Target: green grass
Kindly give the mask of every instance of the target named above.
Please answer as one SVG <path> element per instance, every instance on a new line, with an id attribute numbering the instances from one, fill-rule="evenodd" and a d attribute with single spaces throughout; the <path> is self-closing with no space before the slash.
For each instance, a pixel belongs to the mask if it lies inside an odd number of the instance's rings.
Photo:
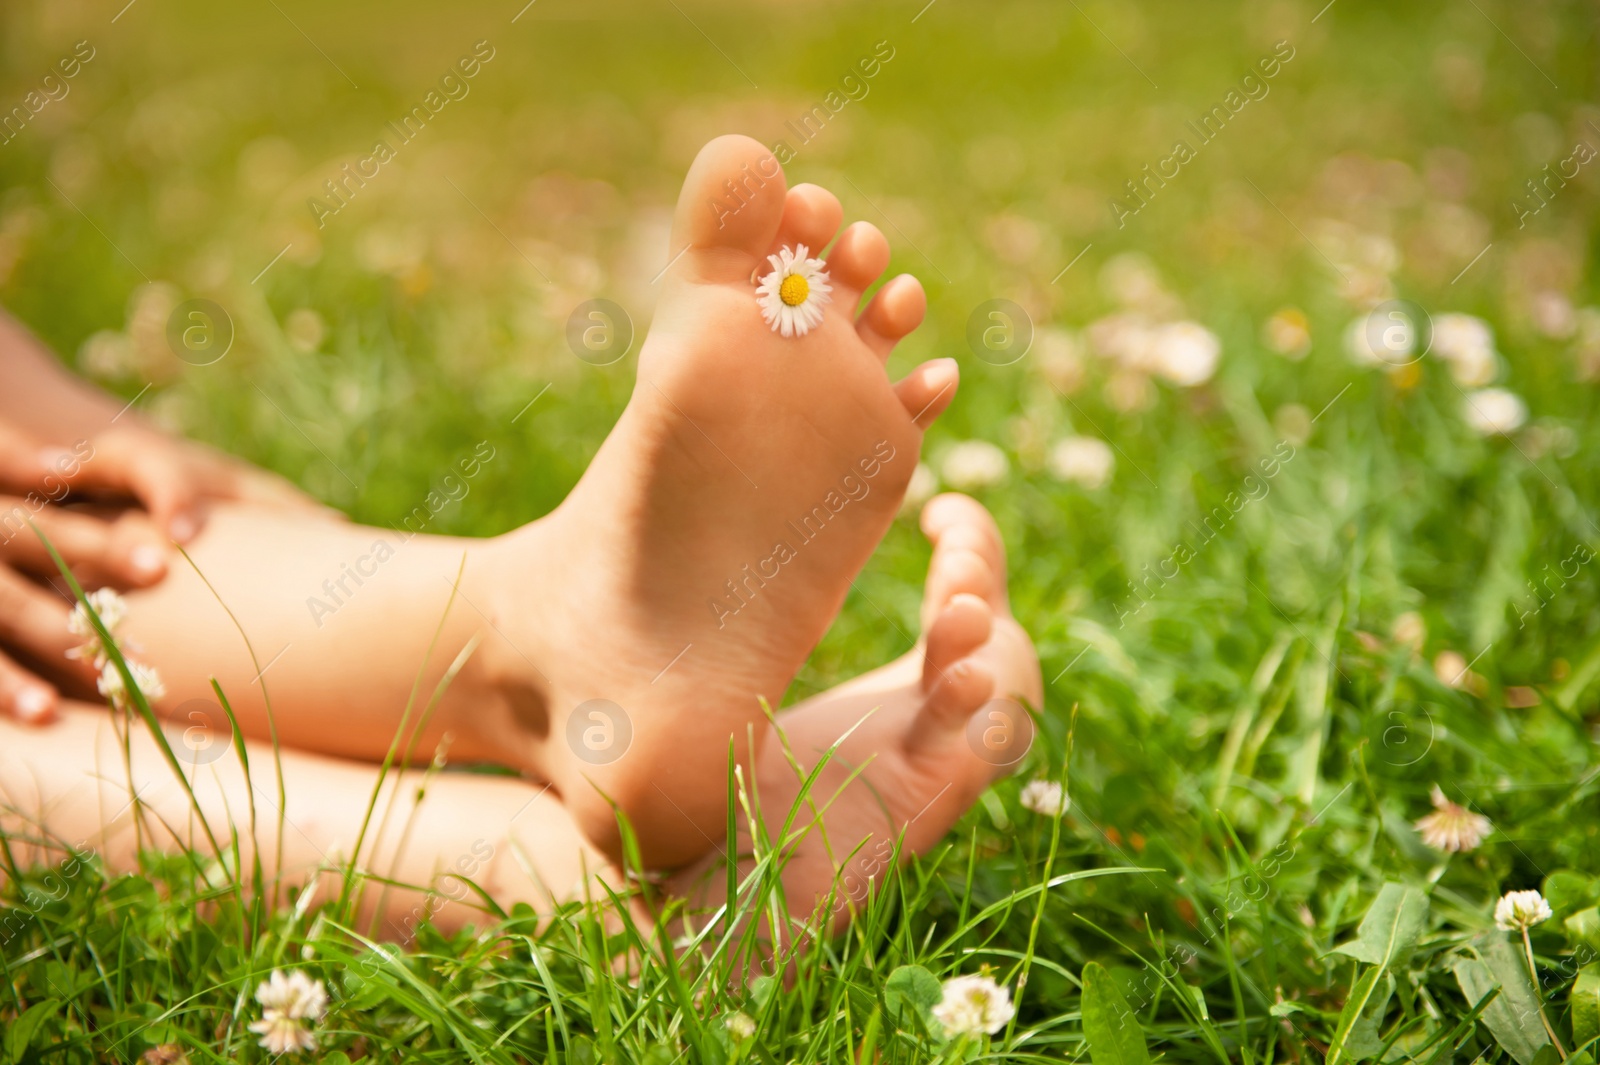
<path id="1" fill-rule="evenodd" d="M 331 987 L 322 1059 L 631 1062 L 1082 1058 L 1089 1029 L 1096 1065 L 1141 1060 L 1117 993 L 1154 1055 L 1199 1063 L 1366 1059 L 1530 1064 L 1540 1026 L 1492 909 L 1502 891 L 1542 886 L 1557 914 L 1531 935 L 1549 1018 L 1568 1051 L 1595 1034 L 1594 984 L 1573 982 L 1600 949 L 1600 780 L 1593 751 L 1600 649 L 1595 567 L 1550 579 L 1580 544 L 1598 549 L 1595 386 L 1579 377 L 1583 343 L 1535 329 L 1536 292 L 1594 303 L 1596 179 L 1590 164 L 1521 229 L 1510 202 L 1594 131 L 1594 21 L 1579 3 L 1413 3 L 1259 4 L 955 3 L 797 6 L 586 6 L 542 0 L 512 24 L 517 5 L 206 5 L 142 0 L 112 21 L 117 4 L 36 5 L 2 14 L 6 107 L 83 38 L 97 48 L 71 89 L 0 150 L 0 300 L 79 366 L 164 423 L 276 469 L 363 521 L 395 525 L 479 439 L 499 453 L 434 531 L 493 534 L 543 514 L 571 487 L 628 396 L 632 360 L 591 368 L 565 349 L 565 316 L 583 298 L 615 298 L 645 330 L 676 182 L 702 139 L 735 128 L 772 142 L 883 39 L 896 54 L 788 169 L 839 191 L 848 215 L 877 221 L 930 291 L 930 321 L 890 363 L 959 354 L 964 388 L 928 443 L 991 439 L 1011 454 L 1010 479 L 979 493 L 1006 531 L 1016 612 L 1038 642 L 1048 686 L 1038 742 L 1019 779 L 1069 769 L 1073 807 L 1059 828 L 1017 806 L 1018 779 L 1000 783 L 846 935 L 801 959 L 792 987 L 728 987 L 725 969 L 654 958 L 625 980 L 609 960 L 656 932 L 611 933 L 576 904 L 542 927 L 523 911 L 449 939 L 426 928 L 404 953 L 373 954 L 334 899 L 266 915 L 195 872 L 207 856 L 147 856 L 140 876 L 14 870 L 5 892 L 0 1061 L 130 1061 L 157 1043 L 181 1043 L 194 1061 L 255 1060 L 250 993 L 274 966 L 303 966 Z M 966 352 L 967 315 L 994 296 L 1018 301 L 1040 326 L 1076 330 L 1113 309 L 1102 268 L 1120 251 L 1141 251 L 1225 351 L 1215 380 L 1130 413 L 1107 403 L 1103 363 L 1066 399 L 1044 378 L 1041 352 L 996 368 Z M 1489 319 L 1531 423 L 1510 440 L 1479 440 L 1461 422 L 1461 393 L 1435 358 L 1410 380 L 1356 368 L 1341 350 L 1352 309 L 1330 264 L 1330 219 L 1394 242 L 1398 295 Z M 794 688 L 802 696 L 884 661 L 910 645 L 927 551 L 909 521 L 895 528 Z M 305 201 L 482 38 L 497 49 L 471 89 L 319 231 Z M 915 965 L 940 978 L 983 965 L 1014 989 L 1019 1019 L 988 1044 L 940 1044 L 915 1008 Z M 1108 203 L 1283 38 L 1296 56 L 1197 158 L 1119 229 Z M 1268 486 L 1140 608 L 1133 589 L 1284 440 L 1287 404 L 1323 414 Z M 202 368 L 177 361 L 161 338 L 170 306 L 192 296 L 221 303 L 238 332 L 227 358 Z M 1482 848 L 1445 860 L 1411 830 L 1435 781 L 1496 825 Z M 1092 493 L 1043 473 L 1040 445 L 1073 430 L 1115 442 L 1115 479 Z M 1418 888 L 1427 906 L 1400 948 L 1332 949 L 1377 934 L 1386 881 Z M 1263 348 L 1260 324 L 1285 303 L 1306 311 L 1315 343 L 1298 363 Z M 1429 663 L 1446 649 L 1472 661 L 1475 691 L 1441 684 Z M 1388 636 L 1408 610 L 1427 624 L 1421 656 Z M 740 1008 L 760 1022 L 753 1044 L 730 1040 L 722 1016 Z M 1501 998 L 1468 997 L 1480 957 Z M 1157 871 L 1056 879 L 1121 866 Z M 1528 581 L 1549 581 L 1536 614 Z"/>

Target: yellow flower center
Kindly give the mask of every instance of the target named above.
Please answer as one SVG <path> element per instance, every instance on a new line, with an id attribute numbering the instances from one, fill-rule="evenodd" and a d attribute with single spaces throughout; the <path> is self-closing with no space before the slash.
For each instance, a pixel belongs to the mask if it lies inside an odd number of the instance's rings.
<path id="1" fill-rule="evenodd" d="M 806 300 L 809 294 L 809 283 L 803 275 L 797 274 L 790 274 L 784 278 L 780 286 L 779 295 L 783 303 L 789 306 L 798 306 Z"/>

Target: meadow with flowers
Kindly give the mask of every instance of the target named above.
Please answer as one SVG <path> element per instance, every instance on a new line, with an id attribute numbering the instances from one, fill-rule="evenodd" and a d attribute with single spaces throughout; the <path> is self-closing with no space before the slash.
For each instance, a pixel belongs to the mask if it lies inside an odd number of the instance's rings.
<path id="1" fill-rule="evenodd" d="M 1007 540 L 1014 612 L 1039 645 L 1047 687 L 1033 750 L 934 850 L 885 883 L 849 931 L 753 981 L 663 947 L 656 930 L 576 902 L 552 916 L 488 905 L 475 928 L 384 945 L 334 899 L 305 892 L 270 906 L 213 856 L 148 856 L 139 875 L 110 875 L 85 848 L 52 868 L 12 869 L 0 894 L 0 1063 L 350 1061 L 646 1063 L 1016 1061 L 1590 1065 L 1600 1056 L 1600 529 L 1600 292 L 1595 273 L 1595 21 L 1581 4 L 1307 2 L 695 5 L 315 5 L 294 0 L 224 12 L 200 3 L 62 1 L 0 10 L 1 91 L 16 99 L 78 39 L 95 49 L 70 89 L 0 145 L 0 300 L 77 369 L 170 427 L 262 463 L 363 522 L 396 526 L 478 440 L 502 453 L 429 531 L 494 535 L 549 511 L 576 480 L 628 398 L 635 352 L 603 367 L 574 356 L 565 331 L 575 305 L 603 296 L 648 329 L 673 197 L 697 146 L 724 131 L 789 142 L 788 177 L 834 188 L 847 214 L 876 222 L 929 291 L 929 321 L 890 360 L 896 376 L 927 357 L 960 358 L 961 394 L 930 434 L 907 508 L 789 694 L 794 701 L 886 661 L 911 646 L 928 552 L 910 505 L 944 488 L 970 492 L 995 512 Z M 496 51 L 472 86 L 333 215 L 307 204 L 480 37 Z M 224 307 L 234 336 L 225 358 L 206 366 L 173 358 L 168 320 L 191 297 Z M 1267 57 L 1282 67 L 1175 175 L 1150 166 Z M 802 143 L 789 127 L 881 40 L 893 51 L 866 92 Z M 972 343 L 974 311 L 998 298 L 1021 309 L 1000 352 Z M 125 677 L 85 614 L 77 622 L 114 702 Z"/>

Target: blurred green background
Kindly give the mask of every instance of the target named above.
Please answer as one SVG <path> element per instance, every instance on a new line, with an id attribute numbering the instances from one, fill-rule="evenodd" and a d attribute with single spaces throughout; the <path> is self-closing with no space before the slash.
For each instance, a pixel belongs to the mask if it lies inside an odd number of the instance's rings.
<path id="1" fill-rule="evenodd" d="M 631 356 L 607 368 L 579 361 L 566 347 L 566 318 L 582 300 L 604 296 L 622 304 L 642 335 L 665 260 L 667 218 L 687 162 L 707 138 L 728 130 L 794 150 L 789 179 L 824 183 L 896 245 L 892 269 L 918 273 L 931 295 L 929 321 L 892 359 L 895 373 L 936 354 L 961 358 L 965 383 L 953 408 L 929 435 L 934 472 L 952 446 L 969 438 L 1005 451 L 1005 478 L 945 476 L 971 485 L 1001 516 L 1016 564 L 1018 610 L 1043 650 L 1047 678 L 1071 663 L 1091 677 L 1156 656 L 1133 676 L 1156 707 L 1220 668 L 1236 683 L 1284 619 L 1322 618 L 1343 587 L 1359 579 L 1345 624 L 1384 634 L 1402 611 L 1421 611 L 1429 652 L 1497 646 L 1476 669 L 1510 662 L 1521 685 L 1551 680 L 1551 660 L 1579 654 L 1594 629 L 1585 593 L 1560 595 L 1526 630 L 1527 580 L 1592 539 L 1593 468 L 1581 460 L 1592 439 L 1600 328 L 1591 300 L 1596 166 L 1585 166 L 1519 226 L 1517 202 L 1579 143 L 1600 144 L 1593 94 L 1594 19 L 1580 4 L 1314 3 L 12 5 L 3 14 L 6 103 L 19 102 L 86 40 L 94 57 L 0 149 L 0 299 L 80 370 L 166 424 L 282 471 L 358 519 L 395 524 L 477 439 L 507 455 L 438 519 L 438 530 L 491 534 L 554 506 L 605 435 L 631 387 Z M 1469 311 L 1490 321 L 1501 354 L 1496 374 L 1533 412 L 1511 439 L 1479 439 L 1462 422 L 1463 389 L 1431 358 L 1385 373 L 1360 367 L 1345 350 L 1350 321 L 1391 296 L 1439 313 Z M 909 523 L 895 532 L 799 686 L 806 691 L 902 649 L 913 631 L 923 549 Z M 1140 604 L 1131 583 L 1172 549 L 1279 442 L 1314 446 L 1179 579 L 1124 627 L 1117 619 Z M 1220 363 L 1212 380 L 1180 389 L 1114 352 L 1125 321 L 1196 320 L 1220 340 Z M 206 297 L 224 309 L 237 333 L 214 366 L 176 359 L 166 336 L 178 302 Z M 1024 307 L 1035 329 L 1032 347 L 1018 362 L 974 358 L 965 335 L 974 308 L 993 297 Z M 1050 477 L 1050 447 L 1067 435 L 1109 441 L 1116 470 L 1102 488 Z M 388 123 L 397 122 L 477 47 L 479 72 L 403 145 Z M 397 153 L 333 215 L 325 186 L 379 140 Z M 1135 214 L 1128 184 L 1162 163 L 1180 138 L 1198 150 Z M 1192 125 L 1242 87 L 1252 91 L 1221 132 L 1203 146 Z M 828 93 L 852 89 L 850 98 L 808 143 L 793 129 Z M 893 55 L 868 79 L 846 82 L 873 53 Z M 1052 701 L 1081 696 L 1075 673 L 1052 687 Z"/>
<path id="2" fill-rule="evenodd" d="M 1595 6 L 1539 0 L 1220 2 L 586 3 L 350 4 L 63 0 L 4 6 L 0 107 L 20 103 L 80 40 L 95 56 L 0 148 L 0 300 L 76 367 L 166 425 L 264 463 L 365 522 L 396 524 L 479 439 L 500 455 L 436 521 L 437 531 L 496 534 L 548 511 L 573 484 L 628 397 L 634 354 L 604 368 L 574 357 L 563 331 L 582 300 L 612 298 L 646 331 L 679 180 L 702 142 L 735 130 L 795 150 L 788 179 L 824 184 L 895 243 L 894 269 L 915 272 L 929 289 L 929 320 L 890 360 L 895 374 L 938 354 L 962 360 L 962 393 L 928 437 L 928 482 L 968 487 L 996 512 L 1008 537 L 1016 612 L 1038 641 L 1049 687 L 1033 772 L 1057 769 L 1077 703 L 1066 861 L 1161 864 L 1177 879 L 1063 889 L 1074 911 L 1111 926 L 1186 936 L 1231 883 L 1218 811 L 1263 855 L 1293 837 L 1299 857 L 1239 949 L 1280 936 L 1295 944 L 1289 993 L 1337 1010 L 1342 978 L 1318 961 L 1381 878 L 1431 878 L 1444 947 L 1485 926 L 1493 897 L 1567 867 L 1599 898 L 1593 748 L 1600 641 L 1594 566 L 1569 560 L 1600 543 L 1595 380 L 1600 373 L 1595 227 L 1600 147 Z M 914 635 L 926 549 L 910 520 L 898 523 L 796 687 L 812 691 L 903 651 Z M 964 889 L 989 900 L 1028 882 L 1039 856 L 992 793 L 961 831 L 986 858 Z M 1455 339 L 1383 367 L 1351 350 L 1351 326 L 1392 298 L 1411 300 Z M 1410 829 L 1435 782 L 1495 821 L 1497 836 L 1446 868 Z M 192 297 L 217 302 L 237 332 L 226 358 L 204 367 L 177 359 L 166 338 L 174 307 Z M 1017 303 L 1032 322 L 1033 345 L 1016 361 L 979 359 L 966 341 L 973 310 L 993 298 Z M 410 144 L 388 130 L 482 40 L 494 55 Z M 381 137 L 398 152 L 321 227 L 308 202 Z M 871 56 L 891 57 L 803 146 L 790 129 Z M 1053 911 L 1044 934 L 1051 955 L 1074 968 L 1108 942 Z M 1196 153 L 1136 211 L 1128 189 L 1183 139 Z M 1203 147 L 1190 124 L 1245 89 L 1253 95 Z M 1249 506 L 1230 506 L 1262 458 L 1292 454 Z M 1031 991 L 1059 1012 L 1074 1002 L 1064 981 L 1041 971 Z M 1473 428 L 1469 404 L 1488 386 L 1501 433 Z M 1218 1004 L 1229 996 L 1220 961 L 1194 978 Z M 1238 512 L 1201 548 L 1194 530 L 1221 505 Z M 1176 576 L 1152 577 L 1180 544 L 1197 548 Z M 1441 967 L 1432 992 L 1463 1009 Z M 1020 950 L 1028 931 L 1012 921 L 1001 941 Z"/>

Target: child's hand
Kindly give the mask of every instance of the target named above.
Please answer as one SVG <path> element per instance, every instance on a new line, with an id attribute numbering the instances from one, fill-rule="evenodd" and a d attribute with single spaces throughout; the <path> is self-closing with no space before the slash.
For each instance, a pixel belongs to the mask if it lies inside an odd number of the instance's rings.
<path id="1" fill-rule="evenodd" d="M 0 496 L 0 712 L 27 722 L 44 722 L 54 715 L 58 701 L 57 688 L 21 663 L 36 663 L 62 676 L 76 674 L 86 684 L 92 679 L 82 663 L 66 658 L 66 652 L 81 641 L 66 628 L 73 600 L 49 580 L 58 572 L 38 533 L 47 537 L 82 585 L 89 589 L 112 585 L 123 588 L 148 586 L 161 580 L 168 570 L 168 542 L 141 510 L 127 510 L 111 520 L 61 509 L 32 497 Z"/>
<path id="2" fill-rule="evenodd" d="M 308 510 L 331 516 L 336 514 L 283 479 L 201 445 L 168 436 L 140 425 L 115 428 L 69 448 L 49 448 L 43 453 L 33 450 L 37 480 L 30 488 L 56 500 L 63 490 L 101 497 L 133 499 L 147 510 L 155 526 L 180 544 L 195 538 L 204 524 L 206 502 L 231 501 Z M 23 458 L 19 455 L 10 465 L 18 467 Z M 0 472 L 7 465 L 0 458 Z"/>
<path id="3" fill-rule="evenodd" d="M 203 528 L 206 502 L 231 501 L 292 508 L 328 514 L 334 513 L 283 479 L 194 442 L 173 438 L 143 427 L 117 428 L 88 440 L 89 457 L 82 459 L 68 483 L 73 489 L 135 498 L 149 513 L 156 526 L 181 545 L 193 539 Z"/>
<path id="4" fill-rule="evenodd" d="M 57 570 L 39 535 L 46 536 L 86 590 L 106 586 L 137 588 L 156 584 L 166 575 L 172 558 L 171 540 L 187 541 L 199 533 L 208 500 L 230 500 L 327 511 L 285 481 L 206 449 L 142 427 L 118 428 L 69 448 L 47 446 L 13 426 L 0 421 L 0 711 L 35 723 L 53 717 L 58 699 L 56 688 L 22 663 L 34 663 L 47 670 L 90 678 L 64 653 L 78 642 L 65 627 L 73 603 L 51 581 Z M 146 509 L 124 509 L 109 518 L 58 504 L 85 496 L 136 501 Z"/>

